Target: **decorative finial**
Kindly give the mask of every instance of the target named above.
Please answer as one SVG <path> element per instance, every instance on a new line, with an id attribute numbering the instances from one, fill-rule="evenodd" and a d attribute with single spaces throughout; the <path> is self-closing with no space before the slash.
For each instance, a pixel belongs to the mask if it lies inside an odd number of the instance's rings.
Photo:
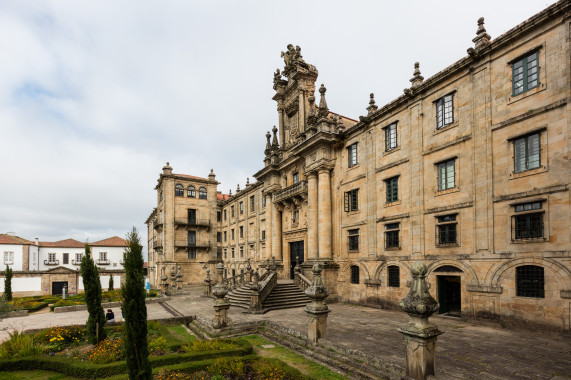
<path id="1" fill-rule="evenodd" d="M 343 123 L 342 118 L 339 114 L 338 116 L 337 121 L 337 127 L 336 125 L 337 131 L 337 133 L 342 133 L 345 129 L 345 127 Z"/>
<path id="2" fill-rule="evenodd" d="M 249 177 L 247 177 L 246 182 L 246 187 L 250 186 L 249 179 Z"/>
<path id="3" fill-rule="evenodd" d="M 415 62 L 414 67 L 413 78 L 409 79 L 412 84 L 412 88 L 415 88 L 421 85 L 423 82 L 424 77 L 422 76 L 420 71 L 419 68 L 419 62 Z"/>
<path id="4" fill-rule="evenodd" d="M 483 48 L 489 44 L 491 39 L 490 35 L 488 35 L 484 26 L 484 19 L 485 18 L 481 17 L 478 20 L 478 28 L 476 32 L 477 36 L 471 41 L 475 43 L 475 49 L 478 50 L 482 48 Z"/>
<path id="5" fill-rule="evenodd" d="M 368 115 L 370 115 L 374 113 L 378 108 L 375 103 L 374 97 L 374 93 L 371 93 L 370 96 L 369 106 L 367 107 Z"/>
<path id="6" fill-rule="evenodd" d="M 232 191 L 233 190 L 229 189 L 229 197 L 233 196 L 232 195 Z"/>
<path id="7" fill-rule="evenodd" d="M 277 132 L 278 130 L 275 125 L 272 129 L 273 134 L 272 145 L 272 150 L 277 150 L 279 149 L 279 145 L 277 136 Z"/>
<path id="8" fill-rule="evenodd" d="M 320 87 L 319 92 L 321 96 L 319 106 L 319 110 L 318 112 L 319 116 L 324 117 L 322 116 L 327 116 L 328 112 L 328 108 L 327 103 L 325 97 L 326 90 L 327 90 L 323 83 Z"/>
<path id="9" fill-rule="evenodd" d="M 237 186 L 236 193 L 240 192 L 240 186 L 238 183 Z"/>
<path id="10" fill-rule="evenodd" d="M 214 173 L 212 168 L 210 172 L 212 175 Z"/>
<path id="11" fill-rule="evenodd" d="M 264 149 L 265 156 L 269 156 L 271 152 L 271 145 L 270 141 L 271 135 L 269 131 L 266 134 L 267 143 L 266 144 L 265 151 Z"/>
<path id="12" fill-rule="evenodd" d="M 427 266 L 421 262 L 416 262 L 412 265 L 411 274 L 413 278 L 412 282 L 407 283 L 410 287 L 409 295 L 400 302 L 400 305 L 406 313 L 412 316 L 428 317 L 438 310 L 439 304 L 429 293 L 429 285 L 426 281 Z"/>

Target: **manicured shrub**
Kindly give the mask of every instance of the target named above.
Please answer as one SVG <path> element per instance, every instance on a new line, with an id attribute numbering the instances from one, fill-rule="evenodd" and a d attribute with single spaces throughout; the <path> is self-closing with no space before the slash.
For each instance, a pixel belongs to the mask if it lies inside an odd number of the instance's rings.
<path id="1" fill-rule="evenodd" d="M 88 358 L 90 362 L 97 364 L 105 364 L 115 362 L 123 359 L 125 355 L 124 354 L 124 341 L 120 338 L 115 339 L 106 339 L 102 341 L 93 348 L 88 354 Z"/>
<path id="2" fill-rule="evenodd" d="M 217 351 L 223 351 L 239 347 L 236 344 L 228 341 L 212 340 L 194 340 L 191 344 L 187 344 L 182 347 L 183 351 L 188 352 L 193 352 L 212 351 L 216 350 Z"/>
<path id="3" fill-rule="evenodd" d="M 110 275 L 109 280 L 108 287 L 108 291 L 113 291 L 114 289 L 114 284 L 113 275 Z"/>
<path id="4" fill-rule="evenodd" d="M 148 346 L 150 355 L 154 356 L 165 355 L 168 351 L 167 342 L 165 338 L 161 336 L 151 339 Z"/>
<path id="5" fill-rule="evenodd" d="M 6 266 L 5 274 L 4 289 L 4 298 L 7 302 L 12 300 L 12 283 L 13 271 L 7 264 Z"/>
<path id="6" fill-rule="evenodd" d="M 81 274 L 83 278 L 83 283 L 85 292 L 84 296 L 87 301 L 87 307 L 89 315 L 86 325 L 87 336 L 92 344 L 96 344 L 104 340 L 106 336 L 104 326 L 106 321 L 104 312 L 101 306 L 101 287 L 98 269 L 93 260 L 90 253 L 90 249 L 88 243 L 85 246 L 85 254 L 82 258 L 81 263 Z"/>

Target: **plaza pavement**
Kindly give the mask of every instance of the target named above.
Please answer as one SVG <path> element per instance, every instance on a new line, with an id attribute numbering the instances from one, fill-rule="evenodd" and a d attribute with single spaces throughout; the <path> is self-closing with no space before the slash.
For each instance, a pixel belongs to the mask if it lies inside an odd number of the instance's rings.
<path id="1" fill-rule="evenodd" d="M 431 318 L 444 333 L 438 338 L 436 358 L 437 374 L 440 379 L 549 379 L 554 380 L 571 379 L 571 335 L 567 333 L 553 333 L 533 331 L 503 329 L 498 325 L 487 325 L 467 323 L 457 319 L 442 317 Z M 409 319 L 404 312 L 383 310 L 347 304 L 331 304 L 328 322 L 328 340 L 334 344 L 357 350 L 404 369 L 405 354 L 402 336 L 396 330 Z M 87 318 L 86 310 L 66 313 L 42 313 L 0 321 L 0 341 L 7 339 L 9 331 L 43 328 L 59 325 L 84 324 Z M 306 334 L 306 315 L 302 308 L 272 311 L 259 315 L 242 313 L 242 309 L 230 307 L 229 316 L 235 322 L 259 320 L 269 320 Z M 184 315 L 195 315 L 209 320 L 213 318 L 213 299 L 200 297 L 200 288 L 192 289 L 190 295 L 174 297 L 165 304 Z M 159 303 L 147 304 L 148 319 L 168 318 L 173 315 Z M 120 316 L 120 308 L 113 308 L 115 316 Z"/>

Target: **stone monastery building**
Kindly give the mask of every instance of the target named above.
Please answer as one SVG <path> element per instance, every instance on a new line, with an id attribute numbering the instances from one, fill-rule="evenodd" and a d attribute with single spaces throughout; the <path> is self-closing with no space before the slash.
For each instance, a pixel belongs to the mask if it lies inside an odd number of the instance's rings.
<path id="1" fill-rule="evenodd" d="M 213 171 L 205 178 L 175 174 L 167 162 L 157 183 L 157 205 L 147 220 L 151 285 L 158 287 L 163 269 L 167 274 L 180 265 L 184 284 L 204 284 L 207 269 L 214 275 L 214 266 L 223 260 L 228 278 L 244 273 L 249 261 L 254 270 L 273 256 L 281 279 L 293 278 L 293 268 L 298 257 L 305 276 L 311 277 L 312 263 L 322 262 L 324 282 L 333 299 L 369 304 L 385 308 L 394 307 L 407 294 L 411 263 L 421 260 L 429 266 L 428 278 L 432 293 L 440 303 L 440 313 L 494 318 L 569 329 L 571 313 L 571 238 L 569 181 L 571 68 L 570 61 L 571 1 L 565 0 L 555 4 L 493 40 L 486 32 L 483 19 L 478 20 L 477 32 L 467 55 L 425 80 L 417 62 L 408 88 L 391 103 L 378 107 L 371 93 L 366 115 L 355 120 L 330 111 L 323 84 L 316 91 L 318 69 L 303 60 L 300 48 L 289 45 L 284 53 L 285 68 L 275 72 L 273 82 L 280 126 L 267 135 L 263 168 L 253 175 L 256 180 L 228 195 L 219 193 Z"/>

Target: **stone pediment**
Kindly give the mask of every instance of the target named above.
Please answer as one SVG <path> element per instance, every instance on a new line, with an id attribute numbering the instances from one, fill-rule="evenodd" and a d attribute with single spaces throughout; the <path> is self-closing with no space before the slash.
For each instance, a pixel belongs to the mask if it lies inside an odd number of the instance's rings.
<path id="1" fill-rule="evenodd" d="M 59 267 L 52 268 L 50 269 L 45 271 L 46 273 L 55 274 L 65 274 L 76 273 L 79 271 L 61 266 L 57 266 Z"/>

